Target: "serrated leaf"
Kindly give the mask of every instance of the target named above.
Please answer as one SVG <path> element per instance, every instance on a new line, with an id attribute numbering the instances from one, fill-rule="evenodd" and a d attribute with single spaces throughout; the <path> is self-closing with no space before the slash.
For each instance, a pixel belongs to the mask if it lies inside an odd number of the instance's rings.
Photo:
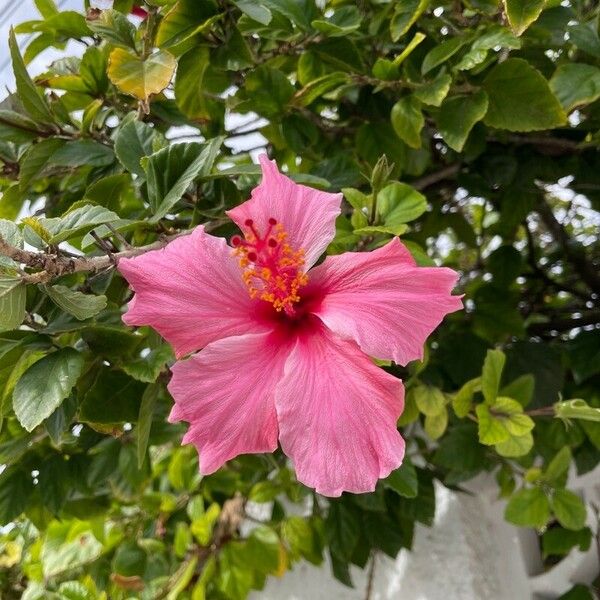
<path id="1" fill-rule="evenodd" d="M 145 177 L 145 172 L 140 162 L 143 157 L 151 155 L 154 151 L 153 147 L 156 140 L 162 137 L 160 133 L 148 124 L 135 119 L 129 119 L 126 123 L 121 126 L 116 136 L 114 149 L 117 157 L 121 163 L 128 171 L 141 177 Z"/>
<path id="2" fill-rule="evenodd" d="M 416 219 L 422 215 L 427 209 L 427 199 L 419 192 L 409 185 L 398 182 L 392 182 L 381 190 L 377 197 L 377 211 L 383 220 L 386 227 L 391 228 L 407 223 Z"/>
<path id="3" fill-rule="evenodd" d="M 150 96 L 162 92 L 169 84 L 174 74 L 177 62 L 174 56 L 165 50 L 158 51 L 143 59 L 131 52 L 122 48 L 114 48 L 109 57 L 108 75 L 111 81 L 123 92 L 133 96 L 140 100 L 147 101 Z"/>
<path id="4" fill-rule="evenodd" d="M 433 81 L 422 84 L 413 91 L 414 96 L 424 103 L 430 105 L 438 107 L 442 104 L 448 93 L 452 82 L 452 78 L 449 74 L 441 73 Z"/>
<path id="5" fill-rule="evenodd" d="M 544 8 L 547 0 L 503 0 L 505 11 L 512 29 L 516 35 L 521 35 L 532 23 L 536 21 Z"/>
<path id="6" fill-rule="evenodd" d="M 182 197 L 189 185 L 196 179 L 209 174 L 213 166 L 223 138 L 219 137 L 202 144 L 193 143 L 172 145 L 150 156 L 145 165 L 149 191 L 149 201 L 154 214 L 152 221 L 156 222 L 169 212 Z"/>
<path id="7" fill-rule="evenodd" d="M 48 355 L 38 361 L 28 368 L 18 381 L 13 391 L 13 407 L 18 420 L 25 429 L 30 432 L 54 412 L 54 411 L 70 393 L 77 381 L 83 369 L 84 361 L 81 353 L 69 348 L 64 348 Z"/>
<path id="8" fill-rule="evenodd" d="M 566 115 L 558 100 L 551 90 L 545 78 L 524 59 L 510 58 L 492 68 L 482 85 L 488 96 L 489 106 L 484 121 L 488 126 L 511 131 L 530 131 L 551 129 L 566 124 Z"/>
<path id="9" fill-rule="evenodd" d="M 47 243 L 54 244 L 58 244 L 71 238 L 79 236 L 98 225 L 119 220 L 119 216 L 115 213 L 103 207 L 89 204 L 84 204 L 69 211 L 59 218 L 39 219 L 40 224 L 53 235 Z"/>
<path id="10" fill-rule="evenodd" d="M 494 445 L 504 442 L 509 439 L 510 435 L 500 420 L 496 418 L 491 414 L 488 406 L 484 404 L 480 404 L 475 408 L 478 420 L 478 430 L 480 443 L 487 445 Z"/>
<path id="11" fill-rule="evenodd" d="M 88 18 L 87 23 L 89 28 L 95 33 L 112 44 L 128 49 L 136 50 L 136 30 L 134 25 L 128 20 L 126 16 L 116 10 L 108 9 L 103 11 L 94 18 Z"/>
<path id="12" fill-rule="evenodd" d="M 19 98 L 25 109 L 34 121 L 42 123 L 50 124 L 54 122 L 54 118 L 46 101 L 39 89 L 35 85 L 27 72 L 24 61 L 20 54 L 14 31 L 12 28 L 9 34 L 9 45 L 16 85 Z"/>
<path id="13" fill-rule="evenodd" d="M 202 31 L 204 27 L 210 26 L 213 21 L 217 8 L 216 4 L 211 0 L 206 0 L 200 3 L 195 0 L 178 0 L 173 6 L 165 15 L 160 24 L 157 32 L 155 42 L 158 47 L 163 48 L 168 48 L 179 44 L 194 35 Z"/>
<path id="14" fill-rule="evenodd" d="M 597 66 L 579 63 L 568 63 L 558 67 L 549 82 L 550 87 L 553 92 L 565 110 L 569 112 L 578 106 L 592 103 L 600 97 L 600 70 Z"/>
<path id="15" fill-rule="evenodd" d="M 61 285 L 55 285 L 53 286 L 45 286 L 44 290 L 53 301 L 58 306 L 79 320 L 83 320 L 88 319 L 96 315 L 106 307 L 107 299 L 105 295 L 91 295 L 80 292 Z"/>

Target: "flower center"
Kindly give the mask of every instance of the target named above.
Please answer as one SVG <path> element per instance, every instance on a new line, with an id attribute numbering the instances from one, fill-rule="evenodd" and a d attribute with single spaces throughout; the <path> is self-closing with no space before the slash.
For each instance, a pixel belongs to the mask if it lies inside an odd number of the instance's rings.
<path id="1" fill-rule="evenodd" d="M 277 312 L 283 311 L 292 316 L 295 312 L 294 304 L 300 300 L 298 290 L 308 282 L 308 277 L 302 270 L 304 263 L 304 249 L 295 250 L 288 244 L 286 231 L 274 218 L 270 218 L 266 230 L 262 236 L 258 231 L 252 219 L 245 220 L 246 231 L 243 238 L 239 236 L 233 236 L 231 241 L 243 272 L 243 278 L 252 298 L 258 298 L 272 304 Z"/>

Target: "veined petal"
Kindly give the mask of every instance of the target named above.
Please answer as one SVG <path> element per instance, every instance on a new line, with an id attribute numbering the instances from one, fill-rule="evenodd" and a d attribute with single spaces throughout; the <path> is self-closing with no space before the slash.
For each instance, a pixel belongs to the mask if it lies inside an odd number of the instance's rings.
<path id="1" fill-rule="evenodd" d="M 427 338 L 447 314 L 462 308 L 461 296 L 452 296 L 451 292 L 459 275 L 449 268 L 433 267 L 418 267 L 407 249 L 395 238 L 383 247 L 368 253 L 348 253 L 327 257 L 323 264 L 311 270 L 309 287 L 306 292 L 316 297 L 312 311 L 333 331 L 345 338 L 354 339 L 368 355 L 387 360 L 391 359 L 402 365 L 423 357 L 423 347 Z"/>
<path id="2" fill-rule="evenodd" d="M 273 452 L 277 447 L 278 428 L 274 400 L 274 389 L 282 374 L 285 361 L 291 346 L 278 338 L 276 332 L 238 336 L 220 340 L 209 345 L 199 353 L 186 360 L 177 362 L 172 369 L 173 375 L 168 388 L 176 402 L 169 417 L 169 422 L 184 421 L 191 423 L 182 443 L 193 443 L 198 450 L 200 458 L 200 469 L 203 474 L 210 474 L 219 468 L 227 461 L 241 454 L 265 452 Z"/>
<path id="3" fill-rule="evenodd" d="M 136 293 L 123 319 L 127 325 L 149 325 L 161 334 L 173 347 L 178 358 L 215 340 L 245 333 L 262 331 L 266 328 L 255 318 L 256 303 L 251 300 L 243 283 L 240 268 L 225 240 L 207 234 L 202 227 L 197 227 L 191 234 L 176 239 L 162 249 L 148 252 L 140 256 L 119 260 L 118 268 Z"/>
<path id="4" fill-rule="evenodd" d="M 284 451 L 293 461 L 299 481 L 327 496 L 338 496 L 344 491 L 360 493 L 373 491 L 378 479 L 386 476 L 401 464 L 404 453 L 404 442 L 395 425 L 402 411 L 404 391 L 402 382 L 374 365 L 354 342 L 340 339 L 318 321 L 312 332 L 300 336 L 286 363 L 284 374 L 276 389 L 276 402 L 281 444 Z"/>
<path id="5" fill-rule="evenodd" d="M 261 155 L 260 160 L 263 175 L 261 183 L 253 191 L 250 199 L 227 213 L 243 232 L 247 233 L 248 227 L 244 224 L 250 218 L 259 232 L 264 232 L 268 227 L 269 219 L 273 218 L 282 225 L 288 236 L 287 241 L 294 250 L 305 249 L 305 270 L 311 267 L 324 251 L 335 235 L 335 221 L 341 210 L 342 194 L 324 192 L 302 185 L 297 184 L 279 172 L 274 161 L 270 161 L 266 155 Z"/>

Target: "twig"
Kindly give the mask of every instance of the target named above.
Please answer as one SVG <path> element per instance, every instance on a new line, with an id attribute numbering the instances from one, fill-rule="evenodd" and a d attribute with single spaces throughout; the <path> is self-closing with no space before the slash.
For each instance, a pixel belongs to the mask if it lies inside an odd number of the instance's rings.
<path id="1" fill-rule="evenodd" d="M 551 208 L 545 200 L 541 199 L 538 203 L 536 209 L 542 220 L 556 241 L 561 247 L 566 258 L 584 281 L 593 292 L 600 294 L 600 277 L 598 274 L 598 267 L 588 260 L 584 247 L 570 236 L 563 225 L 558 221 Z"/>
<path id="2" fill-rule="evenodd" d="M 132 249 L 133 247 L 121 233 L 117 230 L 109 223 L 106 224 L 107 227 L 119 241 L 123 244 L 124 248 L 128 249 Z"/>
<path id="3" fill-rule="evenodd" d="M 540 323 L 541 322 L 533 323 L 527 327 L 527 331 L 533 335 L 538 335 L 546 333 L 550 331 L 566 332 L 576 328 L 588 325 L 593 325 L 600 324 L 600 311 L 591 311 L 578 317 L 564 318 L 552 320 Z"/>
<path id="4" fill-rule="evenodd" d="M 372 551 L 371 560 L 367 577 L 367 584 L 365 596 L 365 600 L 371 600 L 372 593 L 375 573 L 376 561 L 377 554 L 376 551 Z"/>
<path id="5" fill-rule="evenodd" d="M 455 176 L 459 173 L 461 167 L 460 163 L 456 163 L 447 166 L 437 171 L 424 176 L 409 183 L 417 190 L 422 190 L 444 180 L 453 178 Z"/>
<path id="6" fill-rule="evenodd" d="M 94 273 L 106 269 L 114 267 L 121 258 L 128 258 L 140 255 L 150 251 L 162 248 L 175 238 L 191 234 L 192 230 L 188 230 L 169 236 L 162 236 L 157 241 L 142 247 L 132 248 L 116 253 L 110 252 L 111 256 L 83 257 L 75 258 L 41 252 L 35 252 L 21 249 L 8 244 L 0 235 L 0 254 L 8 257 L 30 268 L 41 270 L 37 272 L 21 275 L 24 282 L 33 284 L 46 283 L 58 277 L 69 274 L 87 272 Z M 218 220 L 204 225 L 206 231 L 211 231 L 223 224 L 224 220 Z"/>

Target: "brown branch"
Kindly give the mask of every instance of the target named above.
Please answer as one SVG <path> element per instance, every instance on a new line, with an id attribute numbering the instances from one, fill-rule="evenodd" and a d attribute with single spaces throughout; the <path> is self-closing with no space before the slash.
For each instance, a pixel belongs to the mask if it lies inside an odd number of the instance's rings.
<path id="1" fill-rule="evenodd" d="M 590 325 L 596 325 L 600 324 L 600 310 L 594 310 L 582 314 L 578 317 L 560 318 L 554 319 L 544 322 L 538 322 L 530 324 L 527 329 L 528 333 L 535 335 L 541 335 L 551 331 L 564 332 L 580 327 Z"/>
<path id="2" fill-rule="evenodd" d="M 561 247 L 567 260 L 571 264 L 574 269 L 593 292 L 600 294 L 600 275 L 598 275 L 598 268 L 592 262 L 588 260 L 584 247 L 570 236 L 564 226 L 558 221 L 551 208 L 546 201 L 542 199 L 538 204 L 536 209 L 542 220 L 556 241 Z"/>
<path id="3" fill-rule="evenodd" d="M 455 176 L 459 173 L 461 167 L 460 163 L 456 163 L 447 166 L 435 172 L 428 174 L 409 183 L 417 190 L 422 190 L 444 180 L 453 178 Z"/>
<path id="4" fill-rule="evenodd" d="M 145 246 L 130 249 L 104 256 L 92 257 L 68 257 L 58 253 L 37 252 L 20 249 L 9 244 L 0 236 L 0 255 L 4 255 L 25 266 L 40 271 L 21 275 L 24 282 L 33 284 L 46 283 L 54 279 L 68 274 L 85 272 L 94 273 L 114 267 L 121 258 L 128 258 L 140 255 L 150 251 L 162 248 L 174 239 L 190 234 L 193 230 L 188 230 L 169 236 L 162 236 L 156 241 Z M 223 220 L 205 224 L 205 230 L 210 231 L 223 224 Z"/>

